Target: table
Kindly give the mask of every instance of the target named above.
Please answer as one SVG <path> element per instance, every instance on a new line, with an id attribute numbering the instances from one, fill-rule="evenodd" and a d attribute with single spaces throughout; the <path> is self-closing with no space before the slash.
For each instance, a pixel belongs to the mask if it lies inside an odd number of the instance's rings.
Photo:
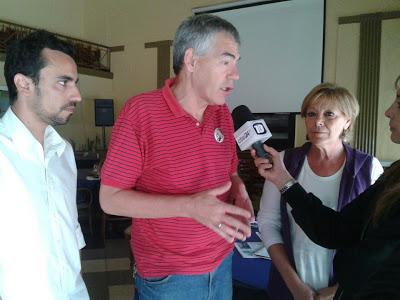
<path id="1" fill-rule="evenodd" d="M 77 188 L 87 188 L 91 190 L 93 195 L 93 204 L 95 209 L 100 209 L 99 200 L 100 179 L 94 180 L 90 180 L 89 181 L 88 176 L 93 176 L 93 170 L 91 169 L 78 169 L 77 176 Z"/>
<path id="2" fill-rule="evenodd" d="M 99 164 L 100 160 L 99 157 L 101 156 L 97 153 L 93 152 L 75 152 L 75 158 L 76 164 L 78 169 L 81 169 L 92 168 L 94 164 Z"/>
<path id="3" fill-rule="evenodd" d="M 257 289 L 261 289 L 266 290 L 269 277 L 269 273 L 271 264 L 270 260 L 259 258 L 242 258 L 235 247 L 234 251 L 232 265 L 232 277 L 234 281 L 249 287 Z M 260 241 L 259 237 L 255 234 L 259 229 L 256 227 L 252 227 L 252 236 L 246 241 Z"/>
<path id="4" fill-rule="evenodd" d="M 91 169 L 78 169 L 77 176 L 77 186 L 78 188 L 83 187 L 88 188 L 94 192 L 94 193 L 98 193 L 98 192 L 100 185 L 100 180 L 98 179 L 92 180 L 88 179 L 88 176 L 93 176 L 93 170 Z"/>

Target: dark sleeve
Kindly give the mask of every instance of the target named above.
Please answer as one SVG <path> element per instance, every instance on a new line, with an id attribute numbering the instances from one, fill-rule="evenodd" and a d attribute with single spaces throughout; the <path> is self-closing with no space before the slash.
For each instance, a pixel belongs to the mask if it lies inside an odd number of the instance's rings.
<path id="1" fill-rule="evenodd" d="M 395 299 L 400 299 L 400 249 L 398 249 L 391 254 L 391 255 L 385 262 L 381 264 L 380 268 L 363 284 L 363 286 L 357 294 L 354 299 L 357 300 Z"/>
<path id="2" fill-rule="evenodd" d="M 311 193 L 307 193 L 298 183 L 292 186 L 284 195 L 287 202 L 292 208 L 291 212 L 295 221 L 312 241 L 324 247 L 334 249 L 348 247 L 359 241 L 362 230 L 371 213 L 371 208 L 375 200 L 375 196 L 380 187 L 381 183 L 377 182 L 361 194 L 339 212 L 323 205 L 319 199 Z"/>
<path id="3" fill-rule="evenodd" d="M 388 259 L 399 246 L 398 234 L 394 234 L 390 237 L 384 238 L 382 234 L 377 234 L 378 229 L 369 230 L 368 238 L 360 241 L 355 245 L 349 248 L 338 249 L 334 258 L 334 273 L 338 281 L 345 291 L 347 290 L 362 291 L 366 283 L 370 280 L 371 276 L 377 272 L 384 274 L 386 272 L 385 268 L 381 269 L 386 263 Z M 384 277 L 380 278 L 376 278 L 378 281 Z M 395 226 L 398 228 L 399 224 Z"/>

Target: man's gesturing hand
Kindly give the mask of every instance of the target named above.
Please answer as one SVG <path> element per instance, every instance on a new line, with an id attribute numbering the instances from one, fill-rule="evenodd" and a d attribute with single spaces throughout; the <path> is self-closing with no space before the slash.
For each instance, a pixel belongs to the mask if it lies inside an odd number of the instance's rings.
<path id="1" fill-rule="evenodd" d="M 251 229 L 249 223 L 242 220 L 248 220 L 252 217 L 249 211 L 239 207 L 221 201 L 216 197 L 228 192 L 231 186 L 231 182 L 227 182 L 227 183 L 212 189 L 194 194 L 190 196 L 190 201 L 188 201 L 189 209 L 189 216 L 204 225 L 213 230 L 226 240 L 231 243 L 236 239 L 244 240 L 251 235 Z"/>

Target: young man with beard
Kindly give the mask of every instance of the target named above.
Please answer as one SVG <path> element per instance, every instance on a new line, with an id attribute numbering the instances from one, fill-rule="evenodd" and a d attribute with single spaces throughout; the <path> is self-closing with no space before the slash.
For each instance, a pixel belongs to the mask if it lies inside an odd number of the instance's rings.
<path id="1" fill-rule="evenodd" d="M 11 44 L 7 50 L 4 71 L 10 98 L 10 106 L 0 121 L 0 235 L 2 243 L 0 249 L 0 295 L 3 300 L 14 299 L 49 299 L 53 300 L 68 299 L 88 299 L 88 293 L 80 273 L 81 268 L 79 251 L 85 244 L 77 217 L 76 198 L 77 171 L 72 148 L 55 130 L 52 126 L 66 123 L 74 112 L 76 104 L 82 100 L 77 86 L 78 78 L 77 67 L 72 57 L 72 46 L 49 33 L 41 30 L 30 34 L 24 38 Z"/>

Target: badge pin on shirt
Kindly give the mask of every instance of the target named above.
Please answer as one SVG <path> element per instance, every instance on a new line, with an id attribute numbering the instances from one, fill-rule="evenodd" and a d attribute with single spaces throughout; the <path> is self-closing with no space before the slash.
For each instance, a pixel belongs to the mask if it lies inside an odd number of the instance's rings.
<path id="1" fill-rule="evenodd" d="M 224 136 L 219 128 L 216 128 L 214 131 L 214 136 L 215 140 L 219 143 L 222 143 L 224 140 Z"/>

